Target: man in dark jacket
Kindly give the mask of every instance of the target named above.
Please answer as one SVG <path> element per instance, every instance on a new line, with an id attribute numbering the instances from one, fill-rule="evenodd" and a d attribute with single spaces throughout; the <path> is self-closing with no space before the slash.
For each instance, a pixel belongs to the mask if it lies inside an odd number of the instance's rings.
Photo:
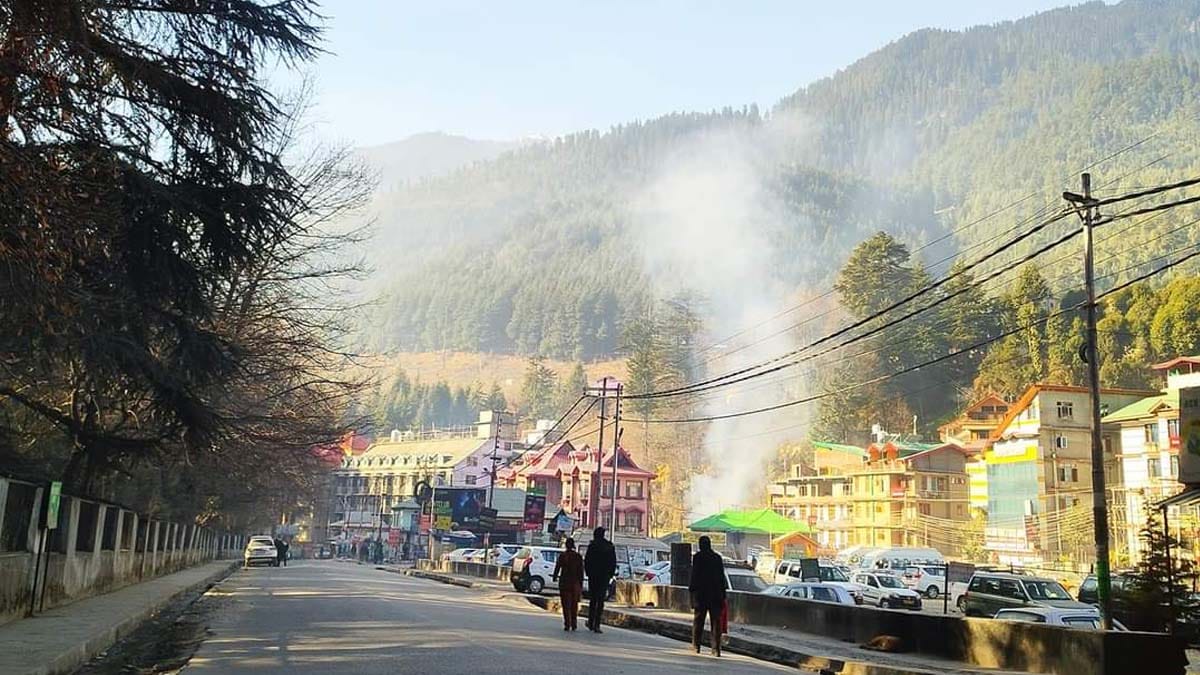
<path id="1" fill-rule="evenodd" d="M 713 655 L 720 657 L 721 624 L 721 612 L 725 599 L 727 585 L 722 558 L 712 550 L 711 541 L 706 535 L 699 538 L 699 551 L 693 556 L 691 575 L 689 586 L 694 613 L 692 640 L 694 651 L 699 654 L 706 614 L 709 618 Z"/>
<path id="2" fill-rule="evenodd" d="M 601 633 L 602 614 L 610 582 L 616 571 L 616 558 L 614 545 L 604 538 L 605 532 L 604 527 L 595 527 L 592 541 L 588 545 L 585 557 L 584 566 L 588 580 L 589 608 L 588 629 L 596 633 Z"/>

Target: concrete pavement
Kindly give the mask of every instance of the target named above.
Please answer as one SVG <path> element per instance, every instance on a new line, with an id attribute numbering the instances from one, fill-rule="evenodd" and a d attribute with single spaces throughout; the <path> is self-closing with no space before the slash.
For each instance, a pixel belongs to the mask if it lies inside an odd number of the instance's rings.
<path id="1" fill-rule="evenodd" d="M 210 623 L 210 635 L 183 671 L 188 675 L 239 673 L 519 673 L 527 675 L 585 671 L 590 673 L 731 673 L 796 672 L 791 669 L 734 655 L 716 657 L 693 654 L 688 645 L 664 637 L 608 627 L 601 636 L 584 631 L 564 633 L 560 618 L 532 607 L 523 597 L 492 594 L 381 572 L 371 567 L 326 561 L 299 562 L 286 568 L 266 568 L 238 571 L 212 590 L 228 600 Z"/>
<path id="2" fill-rule="evenodd" d="M 47 611 L 32 618 L 20 619 L 0 626 L 0 673 L 7 675 L 49 675 L 74 671 L 89 659 L 132 631 L 145 619 L 180 594 L 209 584 L 226 574 L 235 563 L 230 560 L 209 563 L 126 587 L 110 593 L 85 599 Z"/>

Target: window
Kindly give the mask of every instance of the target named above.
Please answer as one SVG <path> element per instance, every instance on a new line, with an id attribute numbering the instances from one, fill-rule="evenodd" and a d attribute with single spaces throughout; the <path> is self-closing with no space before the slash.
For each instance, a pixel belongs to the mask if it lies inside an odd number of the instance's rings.
<path id="1" fill-rule="evenodd" d="M 465 475 L 465 481 L 466 485 L 476 485 L 477 476 L 472 474 Z"/>
<path id="2" fill-rule="evenodd" d="M 1056 403 L 1057 415 L 1059 419 L 1073 419 L 1073 402 L 1065 401 L 1059 401 Z"/>
<path id="3" fill-rule="evenodd" d="M 75 550 L 79 552 L 92 552 L 95 547 L 95 538 L 97 521 L 99 516 L 100 506 L 93 502 L 81 501 L 80 505 Z"/>
<path id="4" fill-rule="evenodd" d="M 1071 468 L 1071 482 L 1079 482 L 1079 477 L 1078 468 L 1073 466 Z M 1076 499 L 1076 504 L 1078 501 Z"/>
<path id="5" fill-rule="evenodd" d="M 1179 456 L 1170 456 L 1170 477 L 1178 479 L 1179 474 Z"/>
<path id="6" fill-rule="evenodd" d="M 625 527 L 629 529 L 636 530 L 640 532 L 642 527 L 642 516 L 641 512 L 631 511 L 625 513 Z"/>
<path id="7" fill-rule="evenodd" d="M 1145 442 L 1149 444 L 1157 444 L 1159 439 L 1158 426 L 1157 422 L 1144 425 L 1144 432 Z"/>
<path id="8" fill-rule="evenodd" d="M 613 487 L 613 483 L 611 479 L 603 479 L 601 486 L 601 497 L 606 498 L 611 498 L 612 494 Z"/>
<path id="9" fill-rule="evenodd" d="M 1171 438 L 1178 438 L 1180 434 L 1180 419 L 1169 419 L 1167 422 L 1168 436 Z"/>
<path id="10" fill-rule="evenodd" d="M 628 498 L 641 499 L 643 496 L 643 483 L 640 481 L 626 481 L 625 486 L 625 496 Z"/>
<path id="11" fill-rule="evenodd" d="M 1156 458 L 1148 459 L 1148 475 L 1152 478 L 1157 478 L 1161 477 L 1160 459 Z"/>
<path id="12" fill-rule="evenodd" d="M 1058 469 L 1058 479 L 1060 483 L 1071 482 L 1078 482 L 1078 471 L 1077 467 L 1071 466 L 1060 466 Z"/>
<path id="13" fill-rule="evenodd" d="M 1068 449 L 1068 441 L 1067 437 L 1061 434 L 1056 434 L 1054 438 L 1054 447 L 1057 449 Z"/>
<path id="14" fill-rule="evenodd" d="M 112 507 L 105 507 L 103 511 L 104 513 L 104 521 L 102 531 L 101 550 L 114 550 L 117 546 L 117 522 L 120 513 L 119 509 Z"/>
<path id="15" fill-rule="evenodd" d="M 1018 581 L 1007 579 L 1001 579 L 999 582 L 999 595 L 1011 598 L 1024 600 L 1025 596 Z"/>
<path id="16" fill-rule="evenodd" d="M 830 602 L 838 602 L 837 596 L 832 589 L 823 587 L 810 587 L 811 599 L 819 601 Z"/>

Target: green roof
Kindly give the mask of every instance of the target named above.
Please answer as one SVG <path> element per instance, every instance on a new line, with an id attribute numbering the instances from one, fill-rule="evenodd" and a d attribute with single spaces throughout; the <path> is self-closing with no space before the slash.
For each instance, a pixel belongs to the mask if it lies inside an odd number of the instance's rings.
<path id="1" fill-rule="evenodd" d="M 810 444 L 817 448 L 850 454 L 857 456 L 864 457 L 867 455 L 866 451 L 862 448 L 856 446 L 826 442 L 814 441 Z"/>
<path id="2" fill-rule="evenodd" d="M 1109 414 L 1103 418 L 1102 422 L 1119 422 L 1153 417 L 1152 410 L 1160 404 L 1166 403 L 1177 409 L 1179 405 L 1178 390 L 1173 390 L 1167 393 L 1141 399 L 1123 407 Z"/>
<path id="3" fill-rule="evenodd" d="M 699 532 L 725 532 L 764 533 L 772 536 L 797 532 L 807 533 L 811 532 L 807 524 L 785 518 L 767 507 L 763 509 L 745 511 L 729 510 L 709 516 L 690 524 L 687 529 Z"/>
<path id="4" fill-rule="evenodd" d="M 937 448 L 942 447 L 946 443 L 929 443 L 902 441 L 891 441 L 899 449 L 901 457 L 905 457 Z"/>

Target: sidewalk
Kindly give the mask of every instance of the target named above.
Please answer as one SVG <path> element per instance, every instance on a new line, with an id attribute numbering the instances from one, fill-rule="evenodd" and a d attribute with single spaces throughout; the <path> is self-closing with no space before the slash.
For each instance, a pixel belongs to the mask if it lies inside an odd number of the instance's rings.
<path id="1" fill-rule="evenodd" d="M 845 675 L 1028 675 L 1019 671 L 992 669 L 921 655 L 883 653 L 866 650 L 855 644 L 800 632 L 761 626 L 748 626 L 733 624 L 725 646 L 728 651 L 797 668 L 801 671 Z M 637 608 L 611 603 L 605 606 L 604 624 L 658 634 L 682 641 L 690 641 L 692 617 L 688 614 L 661 609 Z M 509 583 L 435 572 L 378 567 L 383 570 L 438 582 L 508 595 L 516 594 Z M 526 596 L 527 601 L 548 611 L 557 613 L 562 611 L 556 596 Z M 581 613 L 586 612 L 586 601 L 581 604 Z"/>
<path id="2" fill-rule="evenodd" d="M 215 561 L 186 570 L 129 586 L 110 593 L 81 600 L 43 613 L 31 618 L 22 619 L 0 626 L 0 673 L 7 675 L 56 675 L 73 671 L 135 629 L 138 625 L 181 593 L 205 587 L 225 576 L 238 565 L 238 561 Z"/>

